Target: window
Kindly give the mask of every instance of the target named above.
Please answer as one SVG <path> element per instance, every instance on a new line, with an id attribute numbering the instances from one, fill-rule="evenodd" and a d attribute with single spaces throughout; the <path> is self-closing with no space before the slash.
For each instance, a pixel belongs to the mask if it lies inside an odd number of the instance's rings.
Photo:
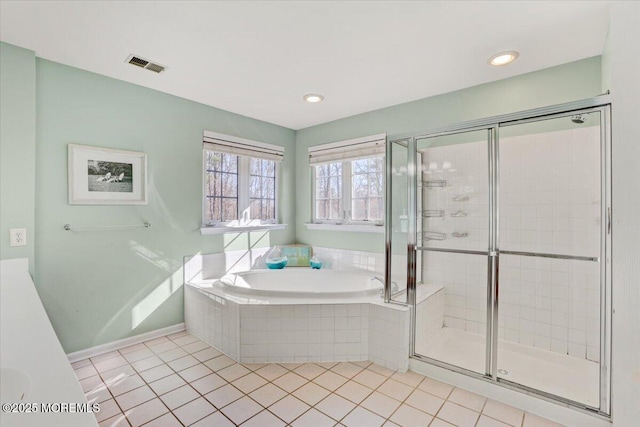
<path id="1" fill-rule="evenodd" d="M 384 144 L 387 136 L 383 134 L 343 142 L 327 144 L 309 148 L 309 156 L 313 174 L 313 223 L 333 223 L 378 224 L 384 221 Z"/>
<path id="2" fill-rule="evenodd" d="M 284 152 L 282 147 L 209 132 L 205 132 L 204 157 L 204 209 L 203 222 L 205 226 L 255 226 L 267 224 L 275 224 L 277 220 L 277 180 L 278 166 Z"/>

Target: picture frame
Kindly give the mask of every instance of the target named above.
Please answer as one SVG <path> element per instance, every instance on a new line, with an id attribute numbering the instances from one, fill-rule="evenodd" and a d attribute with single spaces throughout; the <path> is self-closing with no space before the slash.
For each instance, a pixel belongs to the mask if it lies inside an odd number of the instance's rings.
<path id="1" fill-rule="evenodd" d="M 68 204 L 87 205 L 147 205 L 147 155 L 142 152 L 130 151 L 83 145 L 68 144 Z"/>

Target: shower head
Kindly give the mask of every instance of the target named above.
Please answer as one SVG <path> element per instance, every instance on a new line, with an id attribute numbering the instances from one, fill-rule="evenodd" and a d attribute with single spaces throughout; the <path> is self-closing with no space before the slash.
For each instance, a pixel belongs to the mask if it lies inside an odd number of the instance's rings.
<path id="1" fill-rule="evenodd" d="M 582 124 L 586 122 L 587 118 L 587 116 L 583 114 L 579 114 L 577 115 L 571 116 L 571 121 L 574 123 L 578 124 Z"/>

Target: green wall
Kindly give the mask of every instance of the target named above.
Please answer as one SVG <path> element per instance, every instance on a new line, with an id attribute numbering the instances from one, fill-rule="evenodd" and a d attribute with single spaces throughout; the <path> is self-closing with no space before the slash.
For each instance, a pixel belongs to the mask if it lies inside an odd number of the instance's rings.
<path id="1" fill-rule="evenodd" d="M 36 109 L 36 90 L 35 85 L 36 61 L 34 52 L 4 43 L 0 43 L 0 192 L 2 199 L 0 206 L 0 259 L 19 258 L 29 258 L 30 271 L 34 270 L 35 225 L 34 215 L 35 193 L 35 162 L 36 140 L 35 131 Z M 26 228 L 28 245 L 19 247 L 10 247 L 9 228 Z"/>
<path id="2" fill-rule="evenodd" d="M 271 232 L 258 242 L 258 246 L 294 242 L 294 173 L 295 132 L 291 130 L 207 106 L 149 89 L 38 58 L 36 62 L 37 112 L 36 188 L 37 258 L 35 280 L 42 301 L 65 350 L 71 352 L 183 322 L 182 261 L 185 255 L 220 252 L 245 248 L 249 245 L 246 235 L 238 239 L 217 235 L 202 236 L 199 231 L 202 219 L 202 136 L 204 129 L 285 146 L 285 159 L 282 166 L 281 220 L 289 225 L 286 230 Z M 72 143 L 146 152 L 148 156 L 148 206 L 89 206 L 69 205 L 67 193 L 67 145 Z M 152 228 L 126 229 L 103 231 L 63 231 L 63 225 L 97 225 L 140 224 L 145 220 L 152 224 Z"/>
<path id="3" fill-rule="evenodd" d="M 39 294 L 66 352 L 72 352 L 183 322 L 182 259 L 185 255 L 241 250 L 255 244 L 259 246 L 296 242 L 322 246 L 381 252 L 383 248 L 383 234 L 310 231 L 303 225 L 310 220 L 310 189 L 307 146 L 382 132 L 390 134 L 430 129 L 461 121 L 590 97 L 601 92 L 601 65 L 598 57 L 375 111 L 304 129 L 298 132 L 113 79 L 41 59 L 32 52 L 2 43 L 2 146 L 2 201 L 1 206 L 2 258 L 30 257 Z M 282 168 L 280 213 L 287 230 L 240 235 L 200 235 L 202 133 L 205 129 L 285 146 L 286 154 Z M 72 206 L 67 203 L 67 145 L 72 143 L 147 152 L 149 204 L 142 206 Z M 149 229 L 94 231 L 63 231 L 63 225 L 110 225 L 142 223 L 145 219 L 153 224 Z M 8 249 L 8 227 L 27 227 L 30 245 L 19 249 Z"/>
<path id="4" fill-rule="evenodd" d="M 296 136 L 296 238 L 299 243 L 338 248 L 380 252 L 384 251 L 384 238 L 383 234 L 307 230 L 305 226 L 311 219 L 311 188 L 307 154 L 308 147 L 315 145 L 385 132 L 389 135 L 433 129 L 464 121 L 593 97 L 601 93 L 601 60 L 599 56 L 522 75 L 365 113 L 297 131 Z"/>

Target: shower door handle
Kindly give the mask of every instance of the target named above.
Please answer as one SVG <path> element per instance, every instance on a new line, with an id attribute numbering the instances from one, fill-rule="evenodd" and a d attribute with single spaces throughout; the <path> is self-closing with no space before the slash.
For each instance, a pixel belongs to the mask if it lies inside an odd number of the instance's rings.
<path id="1" fill-rule="evenodd" d="M 611 213 L 611 209 L 609 206 L 607 209 L 607 234 L 609 235 L 611 234 L 612 222 Z"/>

